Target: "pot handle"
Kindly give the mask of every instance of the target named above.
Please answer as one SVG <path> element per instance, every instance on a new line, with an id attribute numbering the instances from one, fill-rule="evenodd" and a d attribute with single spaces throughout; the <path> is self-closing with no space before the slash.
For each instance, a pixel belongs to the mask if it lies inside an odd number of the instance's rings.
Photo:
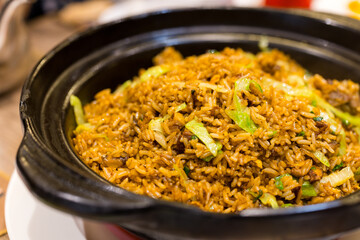
<path id="1" fill-rule="evenodd" d="M 94 217 L 98 218 L 114 214 L 120 215 L 122 214 L 126 215 L 139 213 L 150 207 L 155 200 L 145 196 L 135 194 L 118 187 L 112 185 L 106 182 L 86 177 L 75 170 L 75 168 L 68 164 L 56 154 L 52 152 L 31 132 L 27 130 L 18 150 L 16 162 L 18 171 L 23 181 L 30 191 L 38 198 L 47 204 L 75 215 Z"/>

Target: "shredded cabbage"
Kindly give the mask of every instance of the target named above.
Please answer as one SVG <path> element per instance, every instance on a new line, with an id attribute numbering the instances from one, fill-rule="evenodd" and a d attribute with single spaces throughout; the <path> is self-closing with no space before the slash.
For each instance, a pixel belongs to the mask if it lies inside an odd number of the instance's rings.
<path id="1" fill-rule="evenodd" d="M 273 208 L 275 208 L 273 209 L 279 208 L 278 204 L 276 200 L 275 196 L 271 195 L 273 194 L 267 193 L 265 193 L 259 198 L 261 202 L 265 205 L 269 205 Z"/>
<path id="2" fill-rule="evenodd" d="M 161 125 L 161 124 L 164 120 L 164 118 L 156 118 L 158 119 L 154 119 L 149 122 L 149 127 L 153 132 L 154 130 L 154 136 L 156 141 L 165 149 L 167 148 L 167 145 L 164 131 Z"/>
<path id="3" fill-rule="evenodd" d="M 325 165 L 325 166 L 330 167 L 330 164 L 328 159 L 323 153 L 319 151 L 315 151 L 314 154 L 314 155 L 319 161 Z"/>
<path id="4" fill-rule="evenodd" d="M 206 146 L 210 151 L 214 157 L 217 156 L 218 152 L 221 148 L 219 150 L 219 146 L 210 135 L 207 130 L 202 123 L 194 119 L 194 120 L 191 121 L 185 124 L 185 127 L 200 139 Z"/>
<path id="5" fill-rule="evenodd" d="M 354 177 L 354 173 L 352 171 L 350 167 L 346 167 L 341 170 L 330 174 L 330 175 L 323 177 L 320 181 L 321 183 L 325 183 L 329 182 L 332 187 L 336 187 L 341 185 L 353 177 Z"/>
<path id="6" fill-rule="evenodd" d="M 82 105 L 82 104 L 79 98 L 73 95 L 71 95 L 70 98 L 70 103 L 73 108 L 74 112 L 75 118 L 77 125 L 81 125 L 85 123 L 86 122 L 84 116 Z"/>
<path id="7" fill-rule="evenodd" d="M 122 84 L 115 90 L 113 94 L 117 94 L 121 93 L 127 89 L 127 88 L 131 86 L 132 82 L 131 80 L 128 80 L 126 81 Z"/>
<path id="8" fill-rule="evenodd" d="M 308 181 L 304 181 L 301 188 L 302 190 L 302 197 L 313 197 L 317 196 L 317 193 L 313 185 Z"/>
<path id="9" fill-rule="evenodd" d="M 161 66 L 156 66 L 148 68 L 140 77 L 140 82 L 142 82 L 147 81 L 153 77 L 155 78 L 164 74 L 168 72 L 169 71 L 168 67 L 167 67 L 163 65 L 159 65 Z"/>

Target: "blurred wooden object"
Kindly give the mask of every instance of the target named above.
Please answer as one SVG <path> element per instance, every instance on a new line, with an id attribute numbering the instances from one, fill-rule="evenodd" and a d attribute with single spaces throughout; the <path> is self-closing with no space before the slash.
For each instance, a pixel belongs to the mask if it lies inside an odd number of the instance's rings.
<path id="1" fill-rule="evenodd" d="M 63 9 L 59 13 L 59 17 L 62 22 L 69 25 L 76 26 L 85 26 L 93 24 L 97 20 L 101 13 L 113 4 L 110 0 L 105 0 L 99 1 L 93 0 L 91 1 L 79 2 L 75 2 L 68 5 Z"/>

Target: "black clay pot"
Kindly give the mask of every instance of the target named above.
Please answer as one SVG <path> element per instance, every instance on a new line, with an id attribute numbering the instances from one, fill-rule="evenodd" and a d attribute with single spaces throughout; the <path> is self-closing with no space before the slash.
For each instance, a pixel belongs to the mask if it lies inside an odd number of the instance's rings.
<path id="1" fill-rule="evenodd" d="M 337 236 L 342 233 L 360 227 L 360 192 L 332 202 L 286 209 L 249 209 L 236 214 L 217 214 L 204 212 L 194 207 L 172 202 L 157 200 L 144 196 L 137 195 L 112 185 L 89 170 L 76 155 L 69 140 L 74 126 L 74 117 L 69 105 L 69 98 L 72 93 L 78 95 L 83 103 L 89 102 L 97 91 L 106 88 L 114 88 L 119 84 L 137 74 L 139 69 L 149 67 L 153 56 L 160 52 L 166 46 L 173 45 L 186 56 L 203 53 L 209 49 L 222 49 L 226 46 L 243 48 L 248 51 L 258 52 L 258 42 L 262 35 L 267 35 L 271 48 L 278 48 L 289 54 L 311 72 L 321 73 L 324 77 L 341 79 L 350 78 L 360 83 L 360 21 L 335 16 L 305 11 L 285 11 L 266 9 L 190 9 L 186 10 L 165 11 L 143 15 L 96 27 L 72 37 L 62 43 L 41 60 L 25 84 L 22 92 L 20 108 L 25 133 L 17 155 L 17 167 L 25 183 L 34 195 L 49 205 L 78 216 L 113 223 L 155 239 L 310 239 Z"/>

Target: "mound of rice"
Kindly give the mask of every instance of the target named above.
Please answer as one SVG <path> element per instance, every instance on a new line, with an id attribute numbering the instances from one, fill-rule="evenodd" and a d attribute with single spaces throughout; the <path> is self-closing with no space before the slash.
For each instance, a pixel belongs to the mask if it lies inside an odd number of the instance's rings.
<path id="1" fill-rule="evenodd" d="M 360 172 L 359 120 L 356 116 L 360 111 L 359 85 L 349 80 L 341 81 L 326 79 L 319 75 L 312 75 L 289 57 L 277 50 L 262 51 L 255 55 L 239 49 L 227 48 L 220 52 L 212 50 L 202 55 L 185 58 L 170 46 L 153 59 L 155 67 L 140 70 L 139 75 L 128 81 L 113 92 L 108 88 L 96 94 L 95 99 L 84 107 L 85 123 L 81 123 L 74 132 L 73 142 L 76 152 L 85 164 L 95 172 L 112 183 L 127 190 L 154 198 L 185 203 L 195 206 L 207 211 L 226 213 L 237 212 L 248 208 L 267 207 L 292 207 L 331 201 L 347 195 L 359 189 L 357 178 Z"/>

